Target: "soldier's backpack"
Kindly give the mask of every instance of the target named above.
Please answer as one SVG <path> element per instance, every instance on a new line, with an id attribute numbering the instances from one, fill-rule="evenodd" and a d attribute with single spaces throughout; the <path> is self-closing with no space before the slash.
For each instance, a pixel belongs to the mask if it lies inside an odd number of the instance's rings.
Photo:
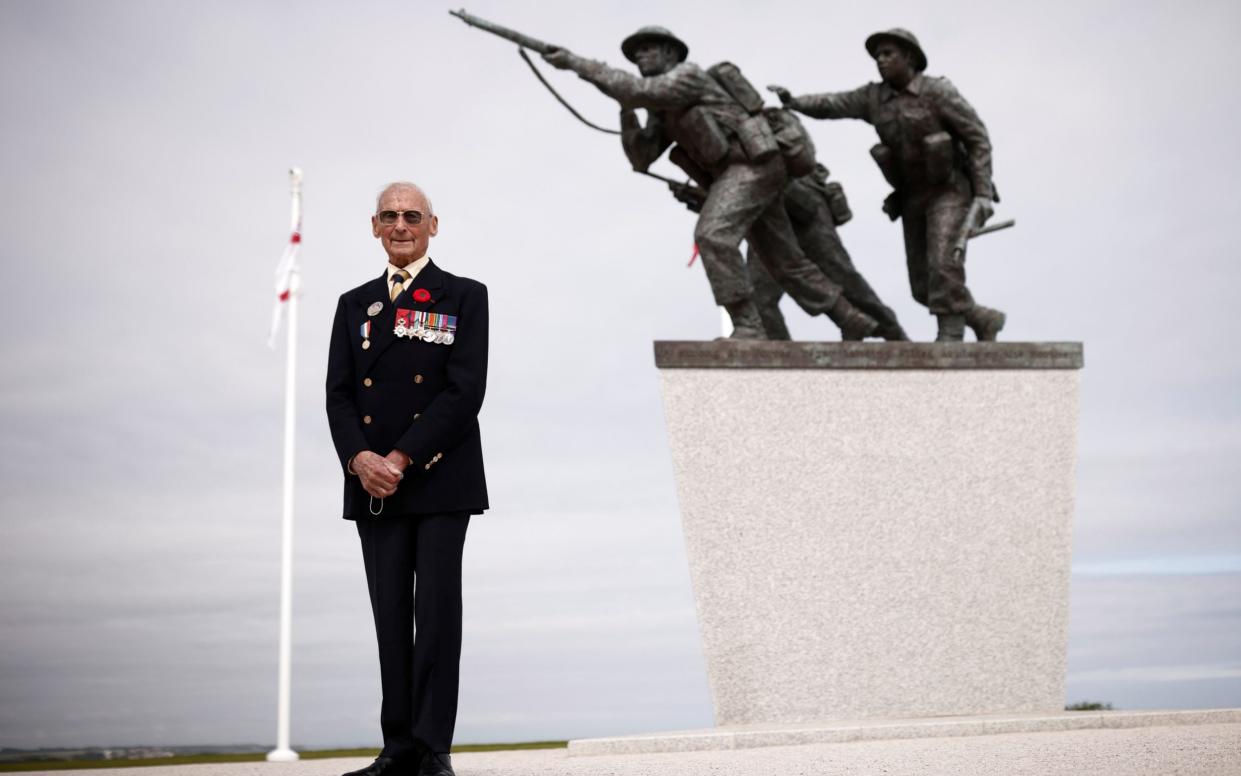
<path id="1" fill-rule="evenodd" d="M 790 112 L 782 108 L 764 107 L 763 98 L 735 64 L 728 62 L 720 62 L 707 69 L 707 73 L 751 115 L 738 128 L 739 139 L 748 157 L 754 162 L 764 162 L 778 152 L 784 157 L 789 176 L 798 177 L 813 170 L 815 153 L 813 143 L 799 120 Z"/>

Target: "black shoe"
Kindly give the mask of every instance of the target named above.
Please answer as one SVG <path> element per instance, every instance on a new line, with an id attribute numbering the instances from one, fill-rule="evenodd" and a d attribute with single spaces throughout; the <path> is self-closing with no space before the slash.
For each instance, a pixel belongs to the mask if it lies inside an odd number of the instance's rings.
<path id="1" fill-rule="evenodd" d="M 444 753 L 440 753 L 428 752 L 423 757 L 417 776 L 456 776 L 452 767 L 450 754 Z"/>
<path id="2" fill-rule="evenodd" d="M 414 769 L 408 766 L 408 764 L 390 757 L 380 756 L 370 765 L 364 768 L 343 774 L 343 776 L 412 776 Z"/>

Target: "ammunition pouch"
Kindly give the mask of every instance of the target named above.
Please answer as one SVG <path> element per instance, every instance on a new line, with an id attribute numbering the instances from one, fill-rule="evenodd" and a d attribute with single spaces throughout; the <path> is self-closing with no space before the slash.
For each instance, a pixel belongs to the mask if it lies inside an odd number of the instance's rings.
<path id="1" fill-rule="evenodd" d="M 815 186 L 803 178 L 793 182 L 784 189 L 784 202 L 786 211 L 793 222 L 803 225 L 813 223 L 819 215 L 823 202 L 823 195 Z"/>
<path id="2" fill-rule="evenodd" d="M 779 108 L 767 108 L 763 113 L 770 125 L 780 152 L 784 159 L 788 175 L 793 179 L 813 172 L 816 166 L 814 144 L 803 125 L 791 111 Z"/>
<path id="3" fill-rule="evenodd" d="M 932 185 L 939 185 L 948 181 L 953 171 L 955 151 L 955 142 L 949 133 L 942 131 L 927 135 L 922 138 L 923 152 L 927 182 Z"/>
<path id="4" fill-rule="evenodd" d="M 880 169 L 885 179 L 893 188 L 898 190 L 902 187 L 899 175 L 896 170 L 892 149 L 881 143 L 870 148 L 870 154 Z"/>
<path id="5" fill-rule="evenodd" d="M 834 180 L 826 183 L 825 192 L 828 205 L 834 224 L 838 226 L 845 224 L 853 217 L 842 185 Z"/>
<path id="6" fill-rule="evenodd" d="M 743 120 L 737 127 L 737 136 L 746 155 L 752 162 L 759 163 L 765 162 L 777 154 L 780 150 L 777 140 L 767 119 L 763 114 L 759 113 Z"/>
<path id="7" fill-rule="evenodd" d="M 677 122 L 682 133 L 689 139 L 697 161 L 708 167 L 713 167 L 726 157 L 730 150 L 730 144 L 722 129 L 704 106 L 698 105 L 684 113 Z"/>

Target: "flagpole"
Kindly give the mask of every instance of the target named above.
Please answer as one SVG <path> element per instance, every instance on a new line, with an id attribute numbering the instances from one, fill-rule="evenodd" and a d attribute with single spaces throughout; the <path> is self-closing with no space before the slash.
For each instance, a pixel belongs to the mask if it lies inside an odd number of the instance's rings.
<path id="1" fill-rule="evenodd" d="M 266 760 L 274 762 L 298 761 L 299 757 L 290 744 L 291 636 L 292 602 L 292 554 L 296 395 L 296 366 L 298 319 L 298 303 L 300 280 L 297 264 L 295 259 L 288 271 L 288 321 L 286 363 L 286 385 L 284 431 L 280 622 L 278 700 L 277 741 L 276 748 L 267 753 Z M 292 203 L 292 245 L 300 244 L 301 216 L 301 170 L 293 167 L 290 171 Z"/>

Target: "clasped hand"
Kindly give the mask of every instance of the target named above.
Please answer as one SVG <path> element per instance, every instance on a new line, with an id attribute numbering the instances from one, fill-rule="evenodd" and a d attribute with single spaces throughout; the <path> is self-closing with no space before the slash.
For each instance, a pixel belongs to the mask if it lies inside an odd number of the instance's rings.
<path id="1" fill-rule="evenodd" d="M 403 471 L 409 463 L 408 457 L 398 450 L 394 450 L 384 457 L 370 451 L 364 451 L 357 454 L 353 461 L 353 468 L 366 492 L 375 498 L 385 498 L 394 494 L 399 482 L 403 477 Z"/>

